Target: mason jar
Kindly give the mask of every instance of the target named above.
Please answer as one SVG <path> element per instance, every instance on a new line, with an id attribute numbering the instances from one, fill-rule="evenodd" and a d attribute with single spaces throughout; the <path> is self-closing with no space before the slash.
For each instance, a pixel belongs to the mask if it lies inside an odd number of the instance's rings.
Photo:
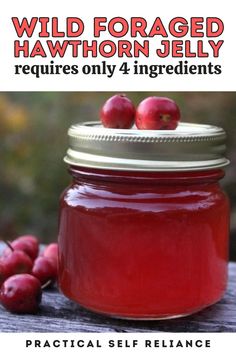
<path id="1" fill-rule="evenodd" d="M 72 181 L 62 194 L 60 201 L 59 236 L 59 287 L 65 295 L 89 310 L 115 317 L 133 319 L 161 319 L 185 316 L 196 312 L 219 301 L 223 296 L 227 283 L 228 239 L 229 235 L 229 202 L 219 183 L 224 175 L 223 168 L 229 163 L 225 156 L 225 133 L 223 129 L 214 126 L 184 123 L 180 123 L 177 129 L 172 131 L 153 131 L 109 129 L 101 127 L 98 122 L 89 122 L 72 126 L 69 130 L 69 147 L 65 159 Z"/>

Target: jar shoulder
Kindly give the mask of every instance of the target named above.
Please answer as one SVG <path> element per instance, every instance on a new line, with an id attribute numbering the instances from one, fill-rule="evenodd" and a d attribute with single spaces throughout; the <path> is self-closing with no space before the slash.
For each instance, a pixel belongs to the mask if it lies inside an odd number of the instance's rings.
<path id="1" fill-rule="evenodd" d="M 77 183 L 72 183 L 63 192 L 60 199 L 62 206 L 65 205 L 75 207 L 95 208 L 102 207 L 116 207 L 137 208 L 138 205 L 143 205 L 148 204 L 155 208 L 155 205 L 162 205 L 162 207 L 173 205 L 181 207 L 191 207 L 192 209 L 207 208 L 215 207 L 217 205 L 224 205 L 229 209 L 229 201 L 227 196 L 218 183 L 197 185 L 166 185 L 162 186 L 154 185 L 120 185 L 116 184 L 110 185 L 105 184 Z"/>

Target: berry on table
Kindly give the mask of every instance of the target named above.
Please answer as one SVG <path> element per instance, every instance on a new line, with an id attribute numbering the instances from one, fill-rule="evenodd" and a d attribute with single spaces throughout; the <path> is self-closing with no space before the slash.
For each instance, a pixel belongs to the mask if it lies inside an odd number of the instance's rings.
<path id="1" fill-rule="evenodd" d="M 9 277 L 15 274 L 25 273 L 29 273 L 32 269 L 33 263 L 32 259 L 24 252 L 20 250 L 16 250 L 12 248 L 11 244 L 6 242 L 7 243 L 9 252 L 6 253 L 4 257 L 1 258 L 1 263 L 4 270 L 5 278 Z"/>
<path id="2" fill-rule="evenodd" d="M 55 258 L 57 261 L 58 255 L 58 244 L 56 243 L 52 243 L 45 247 L 45 248 L 43 252 L 43 256 L 46 257 L 51 258 Z"/>
<path id="3" fill-rule="evenodd" d="M 56 272 L 58 272 L 58 244 L 56 243 L 52 243 L 45 247 L 45 248 L 42 255 L 47 258 L 54 264 L 54 268 L 56 269 Z"/>
<path id="4" fill-rule="evenodd" d="M 0 291 L 0 303 L 9 311 L 15 313 L 27 313 L 32 314 L 37 312 L 41 301 L 42 292 L 41 288 L 41 284 L 39 280 L 33 276 L 29 274 L 20 274 L 9 277 L 2 285 Z"/>
<path id="5" fill-rule="evenodd" d="M 10 243 L 12 249 L 21 251 L 25 252 L 33 261 L 37 256 L 39 251 L 39 247 L 38 243 L 35 243 L 30 241 L 26 239 L 17 239 Z M 3 253 L 3 257 L 7 256 L 8 254 L 12 252 L 9 248 L 6 248 Z"/>
<path id="6" fill-rule="evenodd" d="M 48 258 L 49 257 L 39 256 L 34 262 L 33 268 L 32 269 L 31 274 L 37 278 L 38 278 L 42 285 L 50 281 L 52 283 L 56 280 L 57 276 L 57 267 L 54 261 Z"/>
<path id="7" fill-rule="evenodd" d="M 16 240 L 27 241 L 34 244 L 39 246 L 39 242 L 36 236 L 32 235 L 25 234 L 27 235 L 23 235 L 16 238 Z"/>
<path id="8" fill-rule="evenodd" d="M 3 261 L 1 259 L 0 262 L 0 288 L 3 282 L 4 282 L 8 275 L 7 272 L 6 267 Z"/>

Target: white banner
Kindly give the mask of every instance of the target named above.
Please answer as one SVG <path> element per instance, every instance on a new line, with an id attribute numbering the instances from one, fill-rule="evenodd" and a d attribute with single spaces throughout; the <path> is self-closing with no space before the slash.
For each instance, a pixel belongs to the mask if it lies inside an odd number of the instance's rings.
<path id="1" fill-rule="evenodd" d="M 35 353 L 51 354 L 72 353 L 101 353 L 105 354 L 116 353 L 126 353 L 130 352 L 138 354 L 145 354 L 162 353 L 169 354 L 178 352 L 183 353 L 220 354 L 224 353 L 231 354 L 235 353 L 235 334 L 225 333 L 216 334 L 212 333 L 189 333 L 185 334 L 181 333 L 159 333 L 154 334 L 140 333 L 118 334 L 120 333 L 102 333 L 98 334 L 92 333 L 73 333 L 69 334 L 65 333 L 53 333 L 42 334 L 34 333 L 0 334 L 1 346 L 4 350 L 3 353 L 9 353 L 16 349 L 18 354 Z"/>
<path id="2" fill-rule="evenodd" d="M 79 2 L 74 0 L 66 2 L 41 1 L 37 3 L 28 0 L 16 1 L 9 0 L 1 9 L 0 18 L 0 91 L 74 91 L 200 91 L 234 91 L 236 87 L 236 77 L 235 66 L 236 48 L 234 44 L 235 23 L 234 18 L 233 2 L 211 1 L 199 0 L 193 4 L 187 0 L 160 2 L 153 0 L 134 2 L 122 0 L 115 4 L 107 0 Z"/>

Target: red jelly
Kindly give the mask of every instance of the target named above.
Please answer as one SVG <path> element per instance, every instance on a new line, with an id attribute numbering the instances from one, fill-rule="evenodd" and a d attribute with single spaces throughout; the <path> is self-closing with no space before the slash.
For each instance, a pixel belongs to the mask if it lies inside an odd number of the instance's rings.
<path id="1" fill-rule="evenodd" d="M 140 132 L 132 131 L 122 139 L 122 132 L 112 133 L 94 125 L 76 126 L 69 131 L 71 146 L 66 158 L 74 182 L 62 193 L 59 229 L 59 284 L 64 294 L 88 309 L 116 317 L 136 319 L 156 319 L 169 318 L 187 315 L 200 310 L 220 300 L 224 293 L 227 282 L 228 239 L 229 225 L 229 201 L 218 183 L 224 174 L 222 167 L 229 162 L 223 157 L 225 133 L 220 128 L 182 124 L 177 132 Z M 177 146 L 177 138 L 180 145 L 173 151 L 163 144 Z M 212 139 L 201 139 L 204 134 L 208 135 Z M 181 157 L 178 162 L 176 156 Z M 136 141 L 145 137 L 142 141 Z"/>

